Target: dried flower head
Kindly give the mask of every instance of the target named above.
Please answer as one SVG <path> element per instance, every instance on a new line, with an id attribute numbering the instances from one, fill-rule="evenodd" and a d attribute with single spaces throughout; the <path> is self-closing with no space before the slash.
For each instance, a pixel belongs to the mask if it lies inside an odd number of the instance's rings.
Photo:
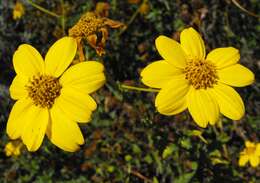
<path id="1" fill-rule="evenodd" d="M 79 49 L 80 50 L 82 46 L 81 41 L 82 39 L 86 39 L 91 47 L 93 47 L 96 51 L 98 55 L 103 55 L 105 52 L 104 48 L 105 46 L 106 41 L 108 38 L 108 28 L 115 28 L 113 29 L 124 27 L 124 24 L 120 22 L 109 19 L 110 18 L 102 17 L 94 12 L 86 12 L 79 20 L 69 31 L 69 36 L 74 37 L 77 41 Z M 79 59 L 81 60 L 85 57 L 81 53 L 80 57 L 84 57 L 83 58 Z"/>

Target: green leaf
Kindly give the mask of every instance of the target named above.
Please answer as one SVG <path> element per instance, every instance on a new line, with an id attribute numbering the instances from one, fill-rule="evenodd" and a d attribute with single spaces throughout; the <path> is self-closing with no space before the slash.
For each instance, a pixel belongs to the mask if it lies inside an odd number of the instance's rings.
<path id="1" fill-rule="evenodd" d="M 155 177 L 153 177 L 153 183 L 159 183 L 158 179 Z"/>
<path id="2" fill-rule="evenodd" d="M 182 139 L 181 142 L 180 142 L 182 147 L 186 149 L 190 149 L 191 148 L 191 144 L 190 139 L 186 138 L 184 139 Z"/>
<path id="3" fill-rule="evenodd" d="M 129 162 L 130 161 L 132 160 L 132 156 L 130 155 L 126 155 L 125 158 L 125 160 Z"/>
<path id="4" fill-rule="evenodd" d="M 134 144 L 133 143 L 132 149 L 135 154 L 141 154 L 142 151 L 138 145 Z"/>
<path id="5" fill-rule="evenodd" d="M 193 171 L 189 173 L 185 173 L 179 176 L 174 182 L 177 183 L 189 183 L 196 172 L 198 167 L 198 166 L 197 162 L 192 162 L 192 167 Z"/>
<path id="6" fill-rule="evenodd" d="M 222 143 L 225 143 L 229 141 L 230 139 L 230 137 L 225 133 L 221 133 L 219 137 L 218 136 L 218 140 Z"/>
<path id="7" fill-rule="evenodd" d="M 177 148 L 178 147 L 174 144 L 172 144 L 168 146 L 164 149 L 162 156 L 164 160 L 165 159 L 171 155 L 172 155 L 172 154 Z"/>
<path id="8" fill-rule="evenodd" d="M 144 157 L 144 161 L 148 163 L 149 164 L 151 164 L 153 161 L 152 157 L 150 155 L 147 155 Z"/>

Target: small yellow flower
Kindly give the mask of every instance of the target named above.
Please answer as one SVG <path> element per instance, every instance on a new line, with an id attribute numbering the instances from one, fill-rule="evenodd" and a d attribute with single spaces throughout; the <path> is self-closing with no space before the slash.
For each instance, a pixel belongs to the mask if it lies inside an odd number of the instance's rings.
<path id="1" fill-rule="evenodd" d="M 12 142 L 8 142 L 5 146 L 5 150 L 4 148 L 6 156 L 19 156 L 21 153 L 21 149 L 23 145 L 22 142 L 18 141 L 10 141 Z"/>
<path id="2" fill-rule="evenodd" d="M 232 47 L 217 48 L 212 51 L 206 56 L 204 43 L 200 35 L 192 28 L 187 28 L 182 31 L 180 37 L 180 44 L 174 40 L 164 36 L 160 36 L 155 40 L 156 47 L 163 59 L 152 63 L 145 68 L 141 73 L 142 81 L 145 85 L 155 88 L 161 88 L 155 100 L 155 106 L 160 113 L 166 115 L 173 115 L 188 109 L 196 123 L 201 127 L 206 127 L 209 123 L 212 125 L 218 121 L 220 113 L 229 118 L 234 120 L 238 120 L 243 116 L 245 111 L 243 101 L 237 92 L 230 86 L 241 87 L 251 84 L 254 80 L 254 74 L 244 66 L 238 64 L 240 56 L 238 50 Z"/>
<path id="3" fill-rule="evenodd" d="M 83 62 L 69 67 L 76 53 L 77 47 L 76 41 L 70 37 L 64 37 L 53 44 L 45 56 L 45 62 L 37 50 L 28 44 L 22 44 L 14 54 L 13 59 L 14 68 L 17 74 L 10 87 L 10 94 L 13 99 L 18 100 L 14 105 L 10 114 L 7 124 L 7 133 L 11 139 L 21 138 L 29 151 L 36 151 L 41 145 L 46 133 L 51 142 L 63 150 L 72 152 L 77 150 L 80 145 L 84 143 L 84 139 L 77 123 L 85 123 L 91 120 L 91 114 L 97 107 L 96 103 L 89 94 L 95 91 L 103 85 L 105 81 L 105 77 L 103 72 L 104 68 L 99 62 L 91 61 Z"/>
<path id="4" fill-rule="evenodd" d="M 252 167 L 257 167 L 259 165 L 260 159 L 260 143 L 255 143 L 248 141 L 246 141 L 245 144 L 246 148 L 240 153 L 239 162 L 239 166 L 245 166 L 248 161 L 249 161 Z"/>
<path id="5" fill-rule="evenodd" d="M 140 6 L 139 10 L 140 14 L 144 15 L 148 14 L 150 10 L 150 6 L 148 1 L 144 1 Z"/>
<path id="6" fill-rule="evenodd" d="M 19 19 L 24 15 L 25 11 L 23 4 L 21 2 L 17 1 L 13 9 L 13 19 L 15 20 Z"/>

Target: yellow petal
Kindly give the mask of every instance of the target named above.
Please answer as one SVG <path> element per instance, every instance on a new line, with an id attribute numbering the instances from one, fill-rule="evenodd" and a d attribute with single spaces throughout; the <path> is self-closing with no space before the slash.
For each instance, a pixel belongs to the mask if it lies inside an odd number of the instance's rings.
<path id="1" fill-rule="evenodd" d="M 91 93 L 95 91 L 101 87 L 105 82 L 105 76 L 103 72 L 104 71 L 104 67 L 101 63 L 93 61 L 89 61 L 81 63 L 75 65 L 71 67 L 62 75 L 60 79 L 60 83 L 65 87 L 68 86 L 85 93 Z"/>
<path id="2" fill-rule="evenodd" d="M 187 96 L 188 104 L 188 109 L 197 125 L 204 128 L 207 127 L 208 123 L 212 124 L 213 125 L 218 121 L 219 117 L 219 109 L 218 104 L 215 99 L 212 95 L 209 88 L 208 90 L 203 89 L 197 90 L 193 88 L 191 88 Z"/>
<path id="3" fill-rule="evenodd" d="M 44 71 L 44 62 L 42 57 L 38 51 L 33 47 L 27 44 L 23 44 L 19 46 L 19 48 L 15 52 L 13 58 L 14 69 L 18 75 L 22 75 L 25 76 L 30 77 L 38 73 L 43 73 Z"/>
<path id="4" fill-rule="evenodd" d="M 259 164 L 259 156 L 255 155 L 250 155 L 249 160 L 252 167 L 257 167 Z"/>
<path id="5" fill-rule="evenodd" d="M 186 28 L 188 29 L 185 29 L 181 32 L 180 37 L 181 46 L 185 52 L 188 57 L 188 58 L 198 60 L 204 60 L 206 55 L 205 47 L 204 42 L 200 35 L 195 29 L 191 28 Z"/>
<path id="6" fill-rule="evenodd" d="M 161 114 L 168 115 L 173 115 L 181 112 L 184 111 L 187 107 L 186 95 L 189 89 L 189 85 L 187 81 L 184 79 L 184 75 L 180 77 L 176 77 L 171 80 L 170 80 L 168 84 L 162 88 L 156 97 L 155 101 L 155 105 L 157 109 Z"/>
<path id="7" fill-rule="evenodd" d="M 79 145 L 83 144 L 84 143 L 84 139 L 82 134 L 78 125 L 75 121 L 73 121 L 66 117 L 61 110 L 60 108 L 55 105 L 54 105 L 50 112 L 51 116 L 51 121 L 48 126 L 47 135 L 51 142 L 60 148 L 66 151 L 70 152 L 74 152 L 79 149 Z"/>
<path id="8" fill-rule="evenodd" d="M 231 87 L 221 83 L 217 83 L 219 84 L 215 85 L 213 90 L 212 90 L 215 96 L 220 108 L 220 112 L 225 116 L 233 120 L 238 120 L 242 118 L 245 112 L 244 104 L 241 98 L 237 92 Z"/>
<path id="9" fill-rule="evenodd" d="M 95 110 L 97 106 L 95 101 L 87 94 L 85 94 L 75 89 L 67 87 L 68 88 L 62 88 L 61 93 L 61 94 L 56 100 L 54 105 L 56 105 L 68 116 L 70 120 L 80 122 L 86 122 L 90 121 L 91 117 L 91 113 Z"/>
<path id="10" fill-rule="evenodd" d="M 16 139 L 20 137 L 22 134 L 23 129 L 27 122 L 28 115 L 30 110 L 32 106 L 33 105 L 31 100 L 25 99 L 20 99 L 22 100 L 18 100 L 14 105 L 10 113 L 7 124 L 7 132 L 8 136 L 12 139 Z"/>
<path id="11" fill-rule="evenodd" d="M 235 65 L 230 66 L 220 70 L 218 70 L 218 73 L 219 81 L 228 85 L 234 86 L 237 87 L 241 87 L 249 85 L 253 83 L 254 81 L 254 75 L 250 70 L 243 66 L 239 64 L 235 64 Z"/>
<path id="12" fill-rule="evenodd" d="M 256 148 L 256 152 L 257 156 L 260 156 L 260 143 L 257 143 Z"/>
<path id="13" fill-rule="evenodd" d="M 219 69 L 236 64 L 239 60 L 240 59 L 240 55 L 238 50 L 232 47 L 226 47 L 224 48 L 218 48 L 211 51 L 207 56 L 206 60 L 208 60 L 215 64 L 218 70 Z"/>
<path id="14" fill-rule="evenodd" d="M 157 61 L 150 64 L 142 70 L 141 74 L 142 80 L 142 82 L 146 85 L 150 87 L 157 88 L 161 88 L 167 84 L 174 76 L 182 74 L 182 70 L 175 67 L 164 61 Z"/>
<path id="15" fill-rule="evenodd" d="M 184 52 L 181 47 L 179 43 L 172 39 L 165 36 L 160 36 L 155 40 L 156 47 L 159 53 L 166 61 L 167 62 L 172 65 L 179 68 L 184 68 L 186 65 L 186 57 Z"/>
<path id="16" fill-rule="evenodd" d="M 247 148 L 250 147 L 255 148 L 255 144 L 254 143 L 247 140 L 245 143 L 245 145 Z"/>
<path id="17" fill-rule="evenodd" d="M 239 166 L 245 166 L 249 159 L 249 156 L 247 155 L 240 155 L 239 162 Z"/>
<path id="18" fill-rule="evenodd" d="M 36 151 L 41 145 L 44 138 L 49 120 L 49 113 L 48 109 L 44 108 L 37 107 L 33 105 L 30 109 L 27 119 L 26 117 L 27 122 L 22 133 L 22 140 L 23 142 L 26 146 L 29 152 L 30 151 Z"/>
<path id="19" fill-rule="evenodd" d="M 25 77 L 21 75 L 17 75 L 12 82 L 12 83 L 10 87 L 10 92 L 11 98 L 17 100 L 17 99 L 26 98 L 24 97 L 28 96 L 28 92 L 26 91 L 26 87 L 25 87 L 28 82 L 28 81 L 27 77 Z"/>
<path id="20" fill-rule="evenodd" d="M 77 47 L 76 39 L 75 41 L 74 38 L 68 37 L 64 37 L 60 39 L 53 44 L 48 51 L 45 58 L 46 74 L 51 75 L 55 77 L 59 77 L 67 68 L 71 63 L 76 53 Z"/>

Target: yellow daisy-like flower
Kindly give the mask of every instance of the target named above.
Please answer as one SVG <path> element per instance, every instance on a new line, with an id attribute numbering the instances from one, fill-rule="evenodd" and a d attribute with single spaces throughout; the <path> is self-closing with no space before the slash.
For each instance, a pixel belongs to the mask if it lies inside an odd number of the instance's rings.
<path id="1" fill-rule="evenodd" d="M 248 141 L 246 141 L 245 144 L 246 148 L 240 153 L 239 162 L 239 166 L 245 166 L 248 161 L 249 161 L 252 167 L 257 167 L 259 165 L 260 159 L 260 143 L 255 143 Z"/>
<path id="2" fill-rule="evenodd" d="M 206 56 L 204 43 L 200 35 L 192 28 L 187 28 L 182 31 L 180 37 L 180 44 L 174 40 L 164 36 L 160 36 L 155 40 L 156 47 L 163 59 L 152 63 L 145 68 L 141 73 L 142 81 L 145 85 L 155 88 L 161 88 L 155 100 L 155 106 L 160 113 L 166 115 L 173 115 L 181 112 L 188 108 L 195 122 L 201 127 L 206 127 L 209 123 L 213 125 L 218 121 L 220 113 L 229 118 L 234 120 L 238 120 L 243 116 L 245 111 L 243 102 L 238 93 L 230 86 L 241 87 L 251 84 L 254 80 L 254 74 L 249 70 L 243 66 L 237 63 L 240 58 L 239 51 L 232 47 L 218 48 L 213 50 Z"/>
<path id="3" fill-rule="evenodd" d="M 64 37 L 53 44 L 45 56 L 45 61 L 36 49 L 27 44 L 22 44 L 14 54 L 13 59 L 14 68 L 17 74 L 10 87 L 10 94 L 13 99 L 18 100 L 14 105 L 10 114 L 7 124 L 7 133 L 11 139 L 21 138 L 29 151 L 36 151 L 41 145 L 46 133 L 51 142 L 63 150 L 72 152 L 77 150 L 80 145 L 85 142 L 77 122 L 82 123 L 88 122 L 91 118 L 91 114 L 97 107 L 96 103 L 89 94 L 95 91 L 103 85 L 105 81 L 105 77 L 103 72 L 104 68 L 102 64 L 94 61 L 83 62 L 72 66 L 68 68 L 72 61 L 76 53 L 77 47 L 76 41 L 70 37 Z"/>

